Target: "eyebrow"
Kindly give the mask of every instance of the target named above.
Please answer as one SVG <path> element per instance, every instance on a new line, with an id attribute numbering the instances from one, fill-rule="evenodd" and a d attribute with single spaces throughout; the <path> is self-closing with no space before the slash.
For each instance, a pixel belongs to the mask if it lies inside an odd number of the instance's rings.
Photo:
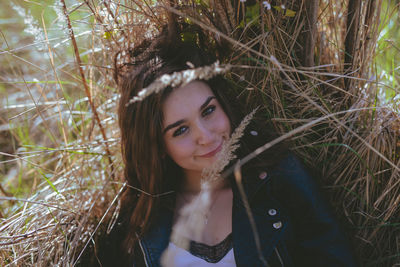
<path id="1" fill-rule="evenodd" d="M 181 120 L 177 121 L 169 125 L 163 130 L 163 134 L 164 134 L 169 130 L 176 127 L 185 122 L 185 120 Z M 201 105 L 199 110 L 201 111 L 203 109 L 212 101 L 210 100 L 217 98 L 214 96 L 209 96 L 203 104 Z"/>
<path id="2" fill-rule="evenodd" d="M 203 104 L 201 105 L 200 110 L 204 109 L 211 101 L 213 99 L 215 99 L 215 96 L 209 96 Z"/>

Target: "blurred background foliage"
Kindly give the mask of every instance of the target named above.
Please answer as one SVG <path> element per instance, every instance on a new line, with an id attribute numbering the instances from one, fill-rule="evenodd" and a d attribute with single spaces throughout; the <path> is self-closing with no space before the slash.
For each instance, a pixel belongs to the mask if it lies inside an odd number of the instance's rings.
<path id="1" fill-rule="evenodd" d="M 399 111 L 400 100 L 398 98 L 394 99 L 394 98 L 400 89 L 400 1 L 387 0 L 383 1 L 381 13 L 381 26 L 380 33 L 376 49 L 375 63 L 376 67 L 376 73 L 375 73 L 377 80 L 383 83 L 379 98 L 383 102 L 396 104 L 398 113 Z"/>
<path id="2" fill-rule="evenodd" d="M 101 150 L 103 140 L 96 132 L 91 108 L 76 66 L 74 51 L 68 32 L 67 25 L 60 1 L 40 1 L 1 1 L 0 6 L 0 148 L 0 196 L 19 198 L 26 198 L 36 194 L 38 189 L 46 184 L 58 194 L 55 184 L 62 181 L 58 178 L 82 165 L 82 161 L 95 161 L 99 164 L 88 164 L 83 172 L 75 175 L 83 179 L 88 177 L 93 186 L 102 182 L 95 177 L 102 173 L 108 173 L 101 165 L 104 161 L 104 154 Z M 70 19 L 78 47 L 83 70 L 88 73 L 85 77 L 93 93 L 98 90 L 95 100 L 105 114 L 114 107 L 107 107 L 107 98 L 116 104 L 116 89 L 104 83 L 105 72 L 109 63 L 96 58 L 103 59 L 106 52 L 99 44 L 98 38 L 104 38 L 98 28 L 93 28 L 94 18 L 93 13 L 80 1 L 67 1 Z M 24 206 L 25 202 L 0 201 L 0 217 L 6 218 Z M 109 113 L 108 122 L 112 122 L 115 115 L 114 111 Z M 111 136 L 117 129 L 111 128 L 108 142 L 113 142 Z"/>

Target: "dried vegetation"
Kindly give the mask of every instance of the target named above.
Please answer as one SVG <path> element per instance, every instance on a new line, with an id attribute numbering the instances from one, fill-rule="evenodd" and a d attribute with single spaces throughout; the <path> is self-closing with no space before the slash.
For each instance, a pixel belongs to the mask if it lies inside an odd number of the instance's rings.
<path id="1" fill-rule="evenodd" d="M 34 43 L 27 47 L 3 46 L 0 55 L 2 62 L 19 61 L 23 66 L 8 63 L 10 67 L 0 70 L 1 80 L 17 93 L 5 95 L 0 113 L 2 139 L 8 138 L 1 150 L 2 170 L 0 201 L 0 259 L 3 266 L 56 265 L 65 266 L 87 263 L 87 254 L 95 255 L 94 243 L 112 226 L 117 213 L 119 192 L 123 187 L 115 110 L 118 97 L 113 69 L 124 67 L 131 59 L 130 51 L 145 38 L 155 35 L 170 16 L 181 17 L 191 24 L 203 28 L 215 45 L 230 47 L 233 51 L 226 63 L 233 68 L 226 76 L 244 90 L 239 95 L 253 107 L 260 105 L 266 119 L 272 119 L 279 134 L 294 141 L 293 150 L 305 160 L 321 180 L 338 214 L 352 235 L 357 254 L 362 266 L 391 266 L 400 262 L 400 139 L 400 125 L 399 110 L 396 101 L 383 105 L 377 101 L 377 94 L 382 85 L 374 77 L 372 63 L 380 28 L 381 1 L 301 1 L 180 1 L 188 4 L 169 5 L 167 1 L 88 1 L 78 2 L 61 0 L 56 6 L 59 22 L 64 25 L 65 37 L 55 43 L 47 37 L 47 27 L 43 22 L 43 39 L 36 37 Z M 73 28 L 80 23 L 87 23 L 88 31 L 79 34 L 86 35 L 89 45 L 80 43 Z M 25 52 L 36 49 L 35 56 L 25 61 Z M 41 67 L 40 55 L 46 55 L 49 64 Z M 72 48 L 71 58 L 63 58 L 63 51 Z M 77 11 L 86 15 L 80 19 L 72 19 Z M 188 33 L 181 38 L 192 38 Z M 60 43 L 68 46 L 58 47 Z"/>

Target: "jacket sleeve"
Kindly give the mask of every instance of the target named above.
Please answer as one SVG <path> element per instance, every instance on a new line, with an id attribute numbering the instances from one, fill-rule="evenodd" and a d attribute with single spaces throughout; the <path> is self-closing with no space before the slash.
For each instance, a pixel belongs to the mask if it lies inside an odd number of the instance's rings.
<path id="1" fill-rule="evenodd" d="M 277 178 L 273 183 L 273 189 L 275 197 L 287 208 L 293 229 L 292 236 L 288 246 L 290 251 L 290 254 L 296 266 L 357 266 L 352 249 L 348 240 L 334 216 L 331 208 L 321 193 L 318 187 L 297 158 L 293 155 L 290 155 L 279 164 Z"/>

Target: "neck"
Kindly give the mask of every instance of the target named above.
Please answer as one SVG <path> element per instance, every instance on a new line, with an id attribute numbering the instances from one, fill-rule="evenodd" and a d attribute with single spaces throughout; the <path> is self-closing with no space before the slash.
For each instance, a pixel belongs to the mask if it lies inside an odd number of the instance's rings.
<path id="1" fill-rule="evenodd" d="M 184 172 L 183 183 L 181 189 L 181 191 L 185 192 L 189 192 L 196 193 L 200 192 L 201 188 L 201 182 L 202 178 L 201 173 L 202 172 L 196 171 L 185 170 Z"/>
<path id="2" fill-rule="evenodd" d="M 184 176 L 183 183 L 181 188 L 181 192 L 191 193 L 193 194 L 197 194 L 201 191 L 202 181 L 202 177 L 201 172 L 187 171 L 185 171 Z M 216 190 L 221 189 L 227 186 L 228 185 L 228 181 L 224 179 L 221 178 L 211 183 L 212 190 Z"/>

